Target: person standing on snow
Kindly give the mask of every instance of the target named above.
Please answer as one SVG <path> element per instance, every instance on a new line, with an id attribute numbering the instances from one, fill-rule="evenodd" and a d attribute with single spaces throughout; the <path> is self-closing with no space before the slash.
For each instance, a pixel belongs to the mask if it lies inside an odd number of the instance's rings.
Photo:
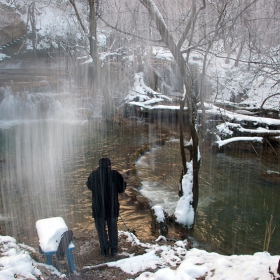
<path id="1" fill-rule="evenodd" d="M 95 225 L 98 235 L 100 247 L 100 254 L 106 257 L 109 256 L 109 247 L 111 250 L 111 256 L 116 256 L 118 249 L 118 233 L 117 222 L 119 214 L 119 208 L 118 193 L 123 193 L 126 188 L 126 183 L 120 173 L 115 170 L 111 170 L 111 163 L 109 158 L 101 158 L 99 161 L 99 167 L 89 175 L 86 185 L 92 193 L 92 215 L 95 221 Z M 108 234 L 107 236 L 106 224 L 107 222 Z"/>

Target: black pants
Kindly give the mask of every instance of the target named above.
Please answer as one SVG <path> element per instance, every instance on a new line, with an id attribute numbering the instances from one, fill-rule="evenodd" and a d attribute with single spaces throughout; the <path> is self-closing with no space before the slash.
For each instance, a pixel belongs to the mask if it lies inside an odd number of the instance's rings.
<path id="1" fill-rule="evenodd" d="M 118 231 L 117 224 L 118 218 L 116 217 L 109 217 L 105 219 L 103 218 L 95 218 L 95 225 L 98 235 L 100 246 L 101 255 L 102 254 L 107 253 L 108 255 L 110 246 L 111 252 L 115 252 L 117 251 L 118 243 Z M 106 224 L 107 222 L 108 234 L 107 236 L 106 225 Z"/>

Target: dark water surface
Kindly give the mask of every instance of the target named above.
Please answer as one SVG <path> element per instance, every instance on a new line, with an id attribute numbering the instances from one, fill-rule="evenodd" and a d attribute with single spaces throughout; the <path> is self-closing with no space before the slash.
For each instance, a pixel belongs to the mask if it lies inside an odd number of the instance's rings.
<path id="1" fill-rule="evenodd" d="M 111 126 L 97 121 L 69 121 L 49 120 L 27 120 L 20 123 L 5 123 L 0 129 L 1 221 L 2 233 L 13 236 L 29 245 L 37 246 L 37 237 L 34 229 L 36 220 L 54 216 L 62 216 L 77 236 L 90 236 L 93 226 L 91 215 L 91 198 L 85 184 L 90 171 L 97 167 L 98 159 L 103 156 L 111 157 L 113 168 L 122 172 L 127 169 L 130 155 L 140 145 L 146 142 L 152 142 L 160 132 L 151 127 L 137 126 L 128 128 L 119 125 Z M 209 151 L 202 151 L 202 164 L 200 172 L 200 193 L 195 230 L 191 235 L 199 247 L 227 254 L 251 254 L 263 249 L 266 222 L 273 216 L 273 224 L 276 228 L 270 243 L 269 252 L 273 254 L 279 254 L 280 246 L 279 212 L 280 188 L 277 184 L 268 183 L 262 180 L 260 174 L 265 171 L 278 169 L 280 164 L 262 160 L 261 156 L 241 154 L 237 155 L 213 154 Z M 170 214 L 176 207 L 180 170 L 179 142 L 175 139 L 162 147 L 155 148 L 137 163 L 138 175 L 143 184 L 142 193 L 148 197 L 156 204 L 161 204 Z M 137 229 L 139 239 L 150 236 L 150 223 L 141 212 L 122 202 L 121 213 L 128 227 Z M 119 230 L 126 230 L 124 224 L 120 221 Z"/>
<path id="2" fill-rule="evenodd" d="M 83 122 L 63 122 L 47 120 L 49 121 L 33 121 L 5 127 L 0 130 L 0 152 L 1 198 L 1 215 L 2 233 L 13 236 L 29 244 L 36 245 L 35 222 L 39 219 L 55 216 L 62 216 L 66 221 L 69 227 L 78 235 L 91 236 L 93 221 L 91 217 L 91 194 L 86 187 L 85 183 L 90 172 L 98 166 L 99 157 L 107 156 L 111 158 L 113 168 L 122 172 L 128 168 L 128 161 L 135 148 L 152 138 L 152 134 L 146 132 L 142 127 L 128 128 L 117 126 L 110 126 L 97 121 Z M 125 205 L 121 209 L 122 216 L 128 227 L 143 228 L 138 232 L 139 236 L 150 235 L 150 221 L 143 221 L 141 214 L 134 211 L 132 207 Z M 125 225 L 120 223 L 119 229 L 126 230 Z"/>
<path id="3" fill-rule="evenodd" d="M 195 228 L 191 235 L 198 242 L 195 246 L 226 254 L 250 254 L 263 250 L 266 224 L 273 215 L 272 226 L 276 228 L 270 241 L 269 252 L 273 254 L 279 254 L 280 246 L 280 210 L 279 206 L 280 196 L 280 186 L 276 183 L 268 183 L 262 179 L 261 174 L 268 171 L 279 171 L 278 157 L 275 162 L 265 154 L 259 155 L 237 152 L 230 154 L 213 154 L 205 149 L 201 151 L 202 161 L 199 177 L 200 191 Z M 146 154 L 137 164 L 139 176 L 143 183 L 142 193 L 147 196 L 156 204 L 160 204 L 170 213 L 174 212 L 178 196 L 178 179 L 181 171 L 178 141 L 174 140 L 169 142 L 161 149 L 155 149 L 150 153 Z"/>

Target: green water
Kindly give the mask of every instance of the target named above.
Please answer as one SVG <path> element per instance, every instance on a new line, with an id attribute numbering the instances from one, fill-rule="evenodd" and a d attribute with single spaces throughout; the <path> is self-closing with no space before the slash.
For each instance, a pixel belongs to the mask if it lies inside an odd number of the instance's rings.
<path id="1" fill-rule="evenodd" d="M 85 185 L 89 173 L 96 167 L 99 157 L 106 156 L 111 158 L 113 167 L 121 172 L 127 169 L 130 155 L 137 146 L 155 139 L 160 132 L 143 126 L 128 128 L 119 125 L 111 126 L 96 121 L 82 122 L 63 122 L 50 121 L 33 121 L 10 126 L 0 129 L 0 158 L 4 159 L 0 162 L 1 188 L 1 216 L 2 234 L 11 235 L 31 245 L 35 245 L 36 235 L 34 229 L 36 220 L 53 216 L 62 216 L 73 230 L 82 234 L 88 235 L 92 227 L 92 221 L 90 209 L 91 201 L 90 194 Z M 250 254 L 262 250 L 266 223 L 273 214 L 273 224 L 276 228 L 271 240 L 269 250 L 270 254 L 279 254 L 280 239 L 279 216 L 280 187 L 276 184 L 268 183 L 262 180 L 260 174 L 264 171 L 279 168 L 277 163 L 263 161 L 261 156 L 241 154 L 237 155 L 215 154 L 209 152 L 202 152 L 202 165 L 200 171 L 200 194 L 195 229 L 191 236 L 198 248 L 229 254 Z M 151 191 L 147 196 L 156 203 L 160 203 L 171 212 L 175 209 L 178 189 L 178 179 L 181 171 L 178 141 L 171 141 L 161 148 L 153 150 L 143 158 L 145 164 L 139 166 L 138 173 L 141 180 L 152 183 Z M 126 209 L 125 220 L 141 232 L 149 231 L 149 224 L 139 220 L 137 213 Z"/>
<path id="2" fill-rule="evenodd" d="M 62 216 L 73 230 L 84 231 L 89 237 L 89 226 L 93 224 L 91 214 L 91 195 L 85 184 L 90 172 L 98 166 L 99 157 L 107 156 L 111 158 L 113 168 L 122 172 L 127 169 L 129 158 L 134 149 L 149 139 L 148 133 L 142 128 L 129 129 L 117 126 L 113 127 L 105 124 L 101 124 L 97 121 L 88 122 L 33 121 L 4 128 L 0 130 L 0 154 L 2 160 L 0 164 L 1 204 L 1 212 L 0 221 L 2 225 L 2 233 L 16 237 L 28 244 L 33 243 L 36 236 L 34 231 L 36 220 L 54 216 Z"/>
<path id="3" fill-rule="evenodd" d="M 280 210 L 279 206 L 280 196 L 280 184 L 265 182 L 260 175 L 264 172 L 270 170 L 279 171 L 278 160 L 264 160 L 265 154 L 263 156 L 239 152 L 231 154 L 214 154 L 210 151 L 201 151 L 202 163 L 199 176 L 200 191 L 195 228 L 190 235 L 194 240 L 195 246 L 208 250 L 228 254 L 250 254 L 263 250 L 266 224 L 273 215 L 272 226 L 276 228 L 270 241 L 269 252 L 273 254 L 279 254 L 280 247 Z M 161 149 L 157 149 L 145 156 L 142 163 L 138 164 L 139 176 L 144 184 L 151 183 L 142 190 L 155 204 L 160 204 L 168 211 L 173 213 L 176 206 L 178 187 L 178 179 L 181 171 L 178 141 L 170 141 Z"/>

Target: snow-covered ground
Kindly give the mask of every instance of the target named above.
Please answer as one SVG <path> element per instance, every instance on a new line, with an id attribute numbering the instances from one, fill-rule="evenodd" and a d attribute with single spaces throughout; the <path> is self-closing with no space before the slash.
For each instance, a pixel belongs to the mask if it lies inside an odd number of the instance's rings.
<path id="1" fill-rule="evenodd" d="M 241 255 L 225 256 L 215 253 L 209 253 L 203 250 L 194 249 L 186 250 L 187 241 L 179 241 L 175 242 L 174 246 L 160 245 L 153 245 L 145 243 L 141 243 L 137 238 L 126 233 L 121 232 L 121 234 L 126 234 L 128 242 L 135 242 L 135 244 L 145 247 L 147 252 L 140 256 L 136 256 L 110 263 L 109 266 L 115 266 L 120 268 L 127 273 L 135 274 L 139 272 L 143 272 L 139 276 L 135 278 L 133 276 L 129 279 L 146 280 L 144 279 L 159 280 L 184 280 L 188 280 L 197 279 L 205 276 L 205 279 L 244 279 L 248 280 L 252 279 L 271 279 L 271 272 L 277 277 L 277 271 L 279 256 L 272 256 L 266 252 L 255 253 L 253 256 L 249 255 Z M 149 269 L 157 269 L 157 272 L 149 272 Z M 156 240 L 164 240 L 164 237 L 160 237 Z"/>
<path id="2" fill-rule="evenodd" d="M 59 276 L 61 274 L 57 269 L 52 266 L 37 263 L 36 261 L 31 258 L 30 253 L 35 252 L 35 249 L 31 247 L 24 244 L 18 244 L 16 240 L 9 236 L 0 236 L 0 250 L 1 254 L 0 261 L 0 280 L 17 279 L 39 279 L 42 274 L 38 266 L 43 266 L 52 271 L 52 274 Z"/>
<path id="3" fill-rule="evenodd" d="M 117 267 L 126 273 L 132 275 L 128 279 L 144 280 L 148 279 L 153 280 L 188 280 L 204 278 L 202 279 L 215 279 L 219 280 L 224 279 L 264 280 L 277 279 L 280 275 L 277 273 L 278 263 L 280 256 L 272 256 L 266 252 L 259 252 L 252 255 L 238 255 L 226 256 L 193 248 L 189 250 L 186 249 L 187 244 L 186 240 L 174 242 L 174 245 L 165 245 L 165 237 L 159 237 L 156 244 L 142 243 L 132 233 L 124 232 L 118 234 L 126 236 L 126 240 L 134 246 L 141 246 L 146 249 L 144 254 L 135 256 L 127 254 L 126 258 L 113 262 L 107 262 L 108 267 Z M 61 274 L 55 267 L 38 263 L 31 258 L 30 253 L 36 250 L 23 244 L 18 244 L 14 238 L 7 236 L 0 236 L 0 247 L 1 251 L 0 266 L 0 279 L 42 279 L 41 267 L 48 269 L 56 276 L 62 279 L 67 279 L 66 275 Z M 91 267 L 84 267 L 89 269 Z"/>

